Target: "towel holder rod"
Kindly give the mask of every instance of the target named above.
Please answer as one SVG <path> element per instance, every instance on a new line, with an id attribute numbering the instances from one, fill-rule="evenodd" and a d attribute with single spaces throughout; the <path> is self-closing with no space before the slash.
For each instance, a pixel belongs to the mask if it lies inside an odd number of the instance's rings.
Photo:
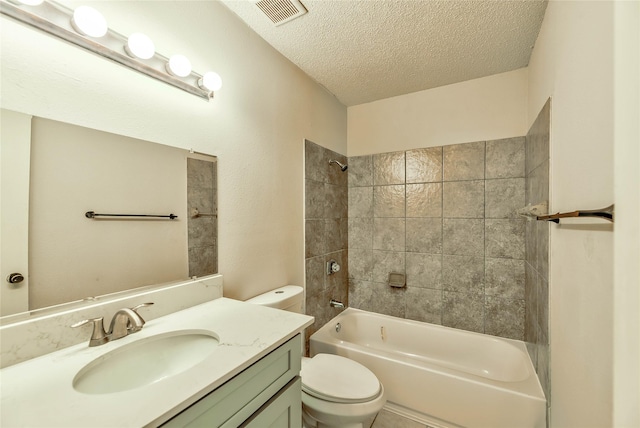
<path id="1" fill-rule="evenodd" d="M 551 215 L 537 216 L 537 220 L 550 221 L 557 223 L 559 223 L 561 218 L 589 217 L 600 218 L 614 223 L 614 203 L 608 207 L 600 209 L 592 210 L 579 210 L 570 212 L 560 213 L 560 212 Z"/>
<path id="2" fill-rule="evenodd" d="M 177 218 L 178 216 L 174 214 L 164 215 L 158 215 L 136 214 L 114 214 L 96 213 L 93 211 L 87 211 L 84 216 L 91 219 L 98 217 L 135 217 L 158 218 L 168 218 L 172 220 Z"/>

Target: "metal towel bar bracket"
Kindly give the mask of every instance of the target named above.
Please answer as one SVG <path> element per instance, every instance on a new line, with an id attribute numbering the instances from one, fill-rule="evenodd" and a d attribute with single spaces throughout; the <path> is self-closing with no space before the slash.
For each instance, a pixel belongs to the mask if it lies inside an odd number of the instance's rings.
<path id="1" fill-rule="evenodd" d="M 559 224 L 561 218 L 584 217 L 590 217 L 601 218 L 610 222 L 614 222 L 614 203 L 608 207 L 602 209 L 573 211 L 573 212 L 558 213 L 551 215 L 537 216 L 536 220 L 551 221 Z"/>
<path id="2" fill-rule="evenodd" d="M 205 217 L 217 217 L 217 214 L 213 213 L 201 213 L 197 208 L 193 208 L 191 212 L 191 216 L 192 218 Z"/>

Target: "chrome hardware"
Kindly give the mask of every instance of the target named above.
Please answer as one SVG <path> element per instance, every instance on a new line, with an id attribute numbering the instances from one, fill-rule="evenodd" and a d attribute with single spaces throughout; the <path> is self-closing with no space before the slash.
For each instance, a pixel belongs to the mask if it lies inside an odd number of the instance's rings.
<path id="1" fill-rule="evenodd" d="M 341 267 L 340 266 L 335 260 L 329 260 L 331 261 L 327 262 L 327 275 L 331 275 L 331 274 L 339 272 Z"/>
<path id="2" fill-rule="evenodd" d="M 336 308 L 345 308 L 345 306 L 342 302 L 331 299 L 330 302 L 330 306 Z"/>
<path id="3" fill-rule="evenodd" d="M 126 336 L 137 332 L 141 330 L 145 323 L 144 319 L 138 314 L 137 310 L 143 307 L 153 305 L 153 303 L 144 303 L 131 308 L 124 308 L 117 311 L 112 318 L 110 325 L 109 332 L 105 332 L 103 322 L 103 317 L 84 320 L 74 324 L 70 327 L 79 327 L 86 324 L 93 323 L 93 331 L 89 343 L 90 347 L 102 345 L 110 341 L 119 339 Z"/>
<path id="4" fill-rule="evenodd" d="M 203 213 L 199 212 L 198 208 L 193 208 L 191 211 L 191 216 L 192 218 L 205 217 L 217 217 L 217 214 L 215 213 Z"/>
<path id="5" fill-rule="evenodd" d="M 337 323 L 335 327 L 335 331 L 339 333 L 341 329 L 341 323 Z"/>
<path id="6" fill-rule="evenodd" d="M 15 284 L 20 283 L 24 280 L 24 276 L 22 274 L 18 273 L 12 273 L 8 275 L 6 279 L 8 283 Z"/>
<path id="7" fill-rule="evenodd" d="M 70 326 L 74 328 L 82 326 L 86 324 L 93 323 L 93 329 L 91 337 L 89 342 L 89 346 L 92 347 L 98 346 L 106 343 L 110 340 L 108 336 L 104 329 L 103 322 L 103 316 L 98 318 L 90 319 L 83 320 Z"/>

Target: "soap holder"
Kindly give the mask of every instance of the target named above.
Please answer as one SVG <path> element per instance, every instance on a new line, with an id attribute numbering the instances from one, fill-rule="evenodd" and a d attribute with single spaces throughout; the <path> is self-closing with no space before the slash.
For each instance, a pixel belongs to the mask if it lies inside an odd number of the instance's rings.
<path id="1" fill-rule="evenodd" d="M 388 282 L 389 282 L 389 286 L 396 288 L 401 288 L 405 287 L 406 283 L 406 278 L 405 274 L 394 272 L 390 272 Z"/>

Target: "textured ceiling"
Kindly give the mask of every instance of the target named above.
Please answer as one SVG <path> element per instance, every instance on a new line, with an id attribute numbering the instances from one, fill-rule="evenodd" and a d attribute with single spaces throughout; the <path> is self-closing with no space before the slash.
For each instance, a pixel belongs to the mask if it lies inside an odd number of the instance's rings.
<path id="1" fill-rule="evenodd" d="M 350 106 L 526 67 L 546 9 L 546 0 L 450 0 L 444 1 L 420 0 L 302 0 L 309 13 L 276 28 L 251 0 L 222 0 L 224 4 L 236 14 L 271 45 L 332 93 L 345 105 Z"/>

